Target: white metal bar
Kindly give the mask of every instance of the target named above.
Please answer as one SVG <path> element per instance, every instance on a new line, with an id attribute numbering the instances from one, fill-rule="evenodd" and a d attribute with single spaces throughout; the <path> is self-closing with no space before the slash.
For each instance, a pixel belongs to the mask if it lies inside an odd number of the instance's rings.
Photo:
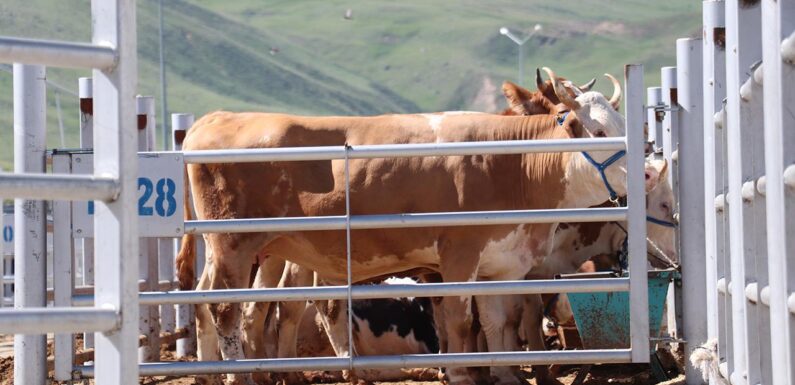
<path id="1" fill-rule="evenodd" d="M 95 215 L 95 255 L 102 255 L 96 261 L 96 307 L 109 306 L 122 311 L 118 329 L 111 332 L 96 334 L 96 348 L 97 382 L 105 384 L 132 385 L 138 383 L 138 366 L 134 365 L 138 344 L 138 268 L 136 259 L 138 255 L 138 226 L 136 212 L 138 163 L 136 149 L 135 107 L 132 102 L 136 94 L 137 68 L 136 8 L 134 0 L 92 0 L 93 43 L 108 42 L 114 46 L 119 59 L 117 66 L 111 71 L 93 70 L 94 116 L 96 125 L 103 129 L 94 131 L 94 175 L 110 175 L 119 180 L 119 197 L 111 203 L 96 202 Z"/>
<path id="2" fill-rule="evenodd" d="M 370 215 L 357 215 L 351 217 L 351 229 L 402 228 L 447 226 L 490 225 L 534 223 L 624 221 L 627 217 L 627 208 L 613 208 L 566 209 L 489 211 L 471 212 L 425 213 Z M 226 233 L 283 231 L 345 230 L 346 223 L 345 216 L 321 216 L 317 217 L 295 217 L 244 219 L 206 220 L 185 221 L 185 233 Z"/>
<path id="3" fill-rule="evenodd" d="M 14 64 L 13 70 L 14 116 L 14 173 L 43 173 L 45 169 L 46 125 L 46 69 L 40 66 Z M 21 311 L 25 308 L 36 308 L 46 306 L 46 210 L 44 201 L 36 200 L 15 199 L 15 257 L 14 262 L 15 310 Z M 16 335 L 14 341 L 14 381 L 16 385 L 35 384 L 45 384 L 47 373 L 42 369 L 46 362 L 46 336 L 42 333 L 35 335 Z M 17 197 L 16 193 L 21 191 L 5 190 L 0 187 L 0 196 Z"/>
<path id="4" fill-rule="evenodd" d="M 746 302 L 744 290 L 747 283 L 753 279 L 754 267 L 753 262 L 753 240 L 749 235 L 752 230 L 748 208 L 744 206 L 741 192 L 743 180 L 752 176 L 749 141 L 752 141 L 751 135 L 758 135 L 758 130 L 751 130 L 748 126 L 759 120 L 759 115 L 753 115 L 749 105 L 740 99 L 740 87 L 748 77 L 750 65 L 761 57 L 761 46 L 758 32 L 761 27 L 760 8 L 758 4 L 745 4 L 738 0 L 726 0 L 726 9 L 727 55 L 727 118 L 726 122 L 728 159 L 727 178 L 729 182 L 728 202 L 730 207 L 729 214 L 731 273 L 732 286 L 731 290 L 733 329 L 734 368 L 730 376 L 731 382 L 739 384 L 756 383 L 760 381 L 758 336 L 759 331 L 756 325 L 756 315 Z"/>
<path id="5" fill-rule="evenodd" d="M 795 324 L 793 320 L 792 307 L 787 307 L 787 299 L 794 299 L 790 294 L 795 288 L 795 241 L 791 235 L 795 226 L 795 192 L 792 185 L 785 182 L 785 174 L 795 175 L 795 157 L 792 150 L 795 146 L 795 135 L 792 130 L 795 125 L 795 118 L 792 114 L 792 107 L 795 103 L 795 68 L 792 64 L 795 29 L 795 2 L 763 0 L 761 5 L 762 29 L 762 55 L 764 66 L 764 131 L 765 153 L 765 183 L 769 292 L 770 338 L 776 342 L 770 345 L 773 376 L 772 383 L 778 385 L 795 383 Z"/>
<path id="6" fill-rule="evenodd" d="M 158 261 L 159 266 L 158 273 L 159 281 L 167 281 L 172 282 L 175 280 L 174 265 L 174 249 L 173 245 L 174 239 L 170 238 L 160 238 L 158 241 Z M 173 333 L 176 329 L 176 318 L 175 307 L 172 305 L 163 305 L 159 308 L 161 328 L 162 332 L 169 333 Z"/>
<path id="7" fill-rule="evenodd" d="M 434 283 L 410 285 L 358 285 L 352 287 L 351 293 L 353 300 L 364 299 L 410 297 L 434 297 L 472 295 L 494 295 L 595 292 L 629 291 L 630 280 L 626 278 L 593 278 L 595 279 L 496 281 L 441 283 Z M 302 287 L 259 289 L 239 289 L 155 292 L 140 293 L 140 305 L 174 304 L 204 304 L 233 302 L 263 302 L 321 300 L 347 300 L 347 286 L 322 286 L 320 287 Z"/>
<path id="8" fill-rule="evenodd" d="M 723 37 L 724 17 L 724 5 L 723 0 L 704 1 L 702 9 L 703 21 L 703 93 L 704 189 L 704 230 L 706 269 L 706 286 L 707 340 L 717 339 L 724 344 L 721 329 L 719 297 L 717 284 L 722 268 L 718 267 L 721 262 L 718 254 L 720 249 L 719 240 L 719 214 L 715 207 L 715 198 L 719 191 L 723 192 L 722 177 L 722 140 L 716 135 L 715 114 L 720 109 L 725 93 L 724 81 L 725 77 L 725 54 Z M 713 384 L 717 379 L 711 377 L 710 380 Z M 721 344 L 718 353 L 722 353 Z"/>
<path id="9" fill-rule="evenodd" d="M 630 325 L 631 355 L 633 363 L 649 363 L 649 342 L 647 265 L 646 232 L 646 210 L 644 172 L 645 156 L 642 130 L 645 112 L 643 105 L 643 65 L 626 65 L 624 70 L 625 74 L 625 99 L 627 154 L 627 213 L 629 265 L 630 279 Z M 564 220 L 560 222 L 571 222 Z"/>
<path id="10" fill-rule="evenodd" d="M 57 199 L 66 200 L 85 200 L 96 199 L 108 201 L 114 199 L 118 193 L 119 186 L 116 179 L 104 176 L 78 175 L 49 174 L 35 173 L 1 173 L 0 178 L 0 195 L 6 196 L 23 197 L 31 199 L 53 200 Z"/>
<path id="11" fill-rule="evenodd" d="M 620 137 L 604 138 L 560 139 L 538 140 L 496 141 L 400 144 L 351 146 L 349 151 L 350 159 L 435 156 L 534 153 L 557 152 L 602 151 L 617 151 L 626 149 L 625 139 Z M 199 150 L 183 152 L 185 163 L 237 163 L 252 162 L 326 160 L 345 159 L 345 146 L 325 146 L 323 147 L 308 147 L 249 149 Z"/>
<path id="12" fill-rule="evenodd" d="M 606 364 L 613 363 L 630 363 L 630 349 L 617 349 L 615 350 L 576 350 L 554 351 L 510 352 L 469 353 L 427 354 L 384 356 L 359 356 L 352 359 L 353 369 L 402 368 L 435 367 L 456 365 L 469 367 L 482 366 L 503 366 L 522 365 L 581 364 L 597 362 Z M 311 358 L 253 359 L 238 360 L 153 363 L 140 365 L 141 376 L 172 376 L 225 373 L 282 372 L 309 370 L 345 370 L 349 368 L 349 359 L 338 357 L 315 357 Z M 74 369 L 84 377 L 93 377 L 95 368 L 91 366 L 79 366 Z"/>
<path id="13" fill-rule="evenodd" d="M 682 327 L 685 343 L 685 354 L 688 358 L 691 353 L 707 340 L 707 312 L 705 275 L 706 277 L 705 247 L 704 152 L 704 136 L 702 128 L 704 123 L 703 106 L 703 86 L 702 39 L 677 39 L 677 90 L 679 109 L 679 145 L 678 149 L 679 179 L 679 224 L 680 256 L 682 267 L 682 292 L 687 294 L 682 296 Z M 700 384 L 700 370 L 686 360 L 685 375 L 688 384 Z"/>
<path id="14" fill-rule="evenodd" d="M 673 165 L 673 154 L 676 150 L 678 146 L 678 115 L 671 111 L 667 111 L 664 116 L 662 124 L 662 146 L 665 159 L 668 161 L 669 165 Z M 664 104 L 673 107 L 678 105 L 677 91 L 677 71 L 676 67 L 661 67 L 661 79 L 662 99 Z M 668 172 L 668 179 L 672 186 L 676 186 L 674 182 L 676 176 L 674 172 Z"/>
<path id="15" fill-rule="evenodd" d="M 74 289 L 74 274 L 73 241 L 71 237 L 71 208 L 69 202 L 63 201 L 52 201 L 53 229 L 53 302 L 55 307 L 70 307 Z M 61 381 L 68 381 L 72 379 L 72 368 L 74 364 L 74 336 L 70 334 L 55 334 L 54 339 L 54 379 Z M 52 167 L 54 173 L 70 173 L 70 157 L 67 153 L 52 156 Z"/>
<path id="16" fill-rule="evenodd" d="M 93 79 L 89 77 L 79 78 L 79 92 L 80 128 L 80 147 L 83 149 L 93 149 Z M 84 237 L 79 240 L 82 247 L 82 275 L 83 285 L 94 285 L 94 237 Z M 94 349 L 94 333 L 85 333 L 84 340 L 84 349 Z"/>
<path id="17" fill-rule="evenodd" d="M 5 334 L 30 335 L 43 332 L 64 333 L 72 333 L 86 331 L 111 331 L 119 325 L 119 315 L 114 309 L 86 308 L 60 308 L 54 307 L 42 308 L 28 308 L 6 309 L 0 310 L 0 331 Z M 36 369 L 35 372 L 41 372 L 46 378 L 46 371 L 41 369 L 46 368 L 46 354 L 44 355 L 45 365 Z M 28 377 L 15 372 L 15 380 L 24 377 Z M 32 349 L 32 346 L 27 346 L 26 349 Z"/>
<path id="18" fill-rule="evenodd" d="M 658 111 L 652 108 L 647 108 L 647 113 L 648 135 L 647 142 L 652 142 L 653 146 L 654 152 L 661 152 L 663 147 L 662 122 L 658 119 Z M 647 106 L 662 106 L 663 104 L 661 87 L 649 87 L 647 90 Z M 662 117 L 662 112 L 660 112 L 659 117 Z"/>
<path id="19" fill-rule="evenodd" d="M 141 334 L 146 336 L 145 344 L 139 347 L 138 354 L 138 362 L 158 362 L 160 357 L 160 329 L 159 306 L 140 306 L 139 325 Z M 136 104 L 138 143 L 138 151 L 153 151 L 155 147 L 155 99 L 150 96 L 136 96 Z M 139 238 L 139 276 L 144 282 L 145 291 L 157 291 L 159 278 L 158 267 L 158 247 L 156 238 Z"/>
<path id="20" fill-rule="evenodd" d="M 24 63 L 63 68 L 92 68 L 111 69 L 116 63 L 116 54 L 112 47 L 105 45 L 67 42 L 6 37 L 0 37 L 0 61 L 8 63 Z"/>
<path id="21" fill-rule="evenodd" d="M 180 358 L 196 353 L 196 343 L 195 318 L 193 312 L 193 306 L 190 304 L 177 304 L 176 324 L 177 328 L 183 328 L 188 329 L 188 337 L 176 340 L 176 356 Z M 193 125 L 194 117 L 192 114 L 171 114 L 172 142 L 172 150 L 179 151 L 182 149 L 182 143 L 189 128 Z M 198 266 L 204 263 L 204 252 L 200 253 L 197 246 L 196 265 L 196 273 L 201 275 L 201 270 Z M 174 255 L 178 254 L 180 247 L 180 238 L 174 239 Z M 203 243 L 203 239 L 195 241 L 198 243 Z M 193 208 L 192 199 L 189 208 Z M 190 194 L 188 194 L 188 199 L 191 199 Z"/>

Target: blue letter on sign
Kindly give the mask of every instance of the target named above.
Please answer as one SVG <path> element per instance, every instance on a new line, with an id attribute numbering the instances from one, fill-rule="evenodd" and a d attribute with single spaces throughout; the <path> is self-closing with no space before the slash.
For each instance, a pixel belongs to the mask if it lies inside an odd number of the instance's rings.
<path id="1" fill-rule="evenodd" d="M 138 206 L 139 216 L 153 216 L 153 209 L 151 206 L 147 206 L 147 203 L 151 196 L 153 191 L 153 185 L 151 180 L 147 178 L 138 178 L 138 190 L 140 191 L 141 187 L 144 187 L 144 192 L 140 197 L 138 202 Z"/>

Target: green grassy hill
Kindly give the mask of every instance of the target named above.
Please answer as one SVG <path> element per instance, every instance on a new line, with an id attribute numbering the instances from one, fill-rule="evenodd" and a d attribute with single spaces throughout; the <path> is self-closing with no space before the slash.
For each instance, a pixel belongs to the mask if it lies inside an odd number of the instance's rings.
<path id="1" fill-rule="evenodd" d="M 215 109 L 279 111 L 306 114 L 367 114 L 464 109 L 492 111 L 503 106 L 499 87 L 503 80 L 515 80 L 517 71 L 517 46 L 497 31 L 502 26 L 525 30 L 540 22 L 545 28 L 525 45 L 525 83 L 531 83 L 534 67 L 548 65 L 560 74 L 579 82 L 609 71 L 620 76 L 623 63 L 644 63 L 647 67 L 647 84 L 659 83 L 659 66 L 674 64 L 675 38 L 699 35 L 700 3 L 683 0 L 660 2 L 633 0 L 480 1 L 472 0 L 427 2 L 418 0 L 353 2 L 349 1 L 167 0 L 164 5 L 169 108 L 171 112 L 192 112 L 198 116 Z M 89 0 L 9 0 L 0 3 L 0 35 L 86 41 L 90 39 Z M 140 94 L 159 95 L 157 21 L 157 1 L 138 0 Z M 10 74 L 0 71 L 0 167 L 12 167 L 12 82 Z M 77 98 L 62 92 L 60 97 L 66 134 L 64 147 L 77 147 Z M 86 76 L 89 72 L 53 69 L 48 72 L 49 79 L 76 93 L 78 76 Z M 54 92 L 48 92 L 48 146 L 60 147 Z M 601 81 L 597 86 L 609 89 L 607 82 Z M 350 8 L 351 18 L 342 17 Z"/>

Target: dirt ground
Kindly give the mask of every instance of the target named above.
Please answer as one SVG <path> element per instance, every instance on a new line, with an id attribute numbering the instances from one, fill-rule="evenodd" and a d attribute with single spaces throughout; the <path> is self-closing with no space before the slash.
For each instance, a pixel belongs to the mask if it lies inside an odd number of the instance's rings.
<path id="1" fill-rule="evenodd" d="M 629 385 L 654 384 L 647 367 L 643 366 L 621 364 L 623 365 L 597 365 L 592 367 L 583 384 L 588 385 L 604 385 L 625 384 Z M 5 335 L 0 335 L 0 385 L 13 385 L 13 336 Z M 150 385 L 191 385 L 196 383 L 194 377 L 146 377 L 141 379 L 140 383 Z M 572 385 L 580 368 L 575 366 L 560 368 L 557 379 L 564 385 Z M 322 380 L 331 378 L 318 373 L 306 373 L 308 383 L 315 384 L 324 383 L 338 385 L 342 385 L 342 383 L 327 382 Z M 442 385 L 437 381 L 403 381 L 378 383 L 385 385 Z M 177 361 L 172 348 L 164 347 L 161 351 L 161 361 Z M 523 377 L 528 385 L 536 385 L 532 372 L 529 367 L 522 370 Z M 665 385 L 684 384 L 684 376 L 658 384 Z M 78 352 L 82 350 L 82 342 L 79 338 L 76 343 Z M 52 354 L 52 345 L 51 340 L 48 344 L 48 353 Z M 93 381 L 87 381 L 88 384 L 93 384 Z M 195 358 L 188 358 L 187 360 L 195 360 Z"/>

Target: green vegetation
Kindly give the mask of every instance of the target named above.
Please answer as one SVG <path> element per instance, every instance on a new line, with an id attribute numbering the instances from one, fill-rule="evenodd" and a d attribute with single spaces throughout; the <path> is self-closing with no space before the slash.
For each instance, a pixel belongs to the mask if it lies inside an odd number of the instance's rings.
<path id="1" fill-rule="evenodd" d="M 517 45 L 497 32 L 501 25 L 525 31 L 540 22 L 545 28 L 525 45 L 525 83 L 531 83 L 535 66 L 550 66 L 560 74 L 580 83 L 608 71 L 620 78 L 623 63 L 645 63 L 648 84 L 659 83 L 659 66 L 674 64 L 675 38 L 699 35 L 700 3 L 683 0 L 652 2 L 641 0 L 594 1 L 590 0 L 520 1 L 495 0 L 425 1 L 417 0 L 352 2 L 348 1 L 168 0 L 164 4 L 169 107 L 171 112 L 191 112 L 199 116 L 215 109 L 276 111 L 305 114 L 374 114 L 396 112 L 452 110 L 495 110 L 504 106 L 499 87 L 503 80 L 516 80 Z M 89 0 L 12 0 L 0 2 L 0 35 L 86 41 L 90 39 Z M 140 93 L 159 96 L 157 14 L 157 0 L 138 0 Z M 10 169 L 12 160 L 12 81 L 9 73 L 0 72 L 0 167 Z M 64 147 L 78 146 L 77 99 L 63 92 L 60 96 L 66 135 Z M 61 147 L 54 92 L 48 93 L 48 147 Z M 48 72 L 48 79 L 76 92 L 78 76 L 87 76 L 89 72 L 53 69 Z M 609 83 L 600 79 L 596 88 L 609 91 Z M 353 18 L 343 18 L 349 8 Z"/>

